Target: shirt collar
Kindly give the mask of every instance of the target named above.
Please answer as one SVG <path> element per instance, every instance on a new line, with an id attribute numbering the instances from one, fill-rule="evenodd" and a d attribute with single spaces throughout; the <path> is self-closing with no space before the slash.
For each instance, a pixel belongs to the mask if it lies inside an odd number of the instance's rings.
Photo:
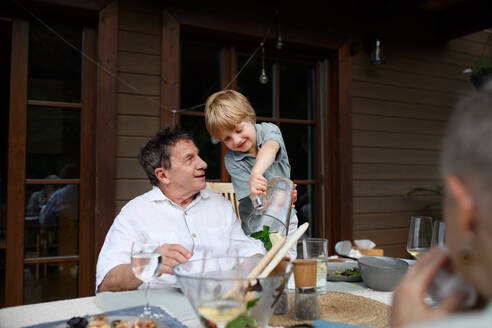
<path id="1" fill-rule="evenodd" d="M 148 192 L 147 197 L 148 195 L 148 200 L 153 201 L 164 201 L 166 200 L 171 201 L 160 189 L 158 186 L 154 186 L 151 188 L 153 189 Z M 205 199 L 209 198 L 209 191 L 206 189 L 202 189 L 196 196 L 194 200 L 192 201 L 198 201 L 198 199 L 196 198 L 201 198 Z"/>

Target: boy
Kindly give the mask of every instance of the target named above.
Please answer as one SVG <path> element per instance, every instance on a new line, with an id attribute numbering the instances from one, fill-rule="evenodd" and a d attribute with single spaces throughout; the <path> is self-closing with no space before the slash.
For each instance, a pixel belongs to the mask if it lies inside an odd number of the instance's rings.
<path id="1" fill-rule="evenodd" d="M 225 90 L 213 94 L 207 99 L 205 109 L 205 118 L 206 128 L 212 137 L 224 143 L 229 149 L 225 157 L 225 165 L 230 175 L 235 192 L 239 202 L 239 212 L 243 225 L 254 208 L 249 197 L 250 193 L 254 195 L 266 195 L 267 181 L 276 176 L 290 178 L 290 166 L 284 142 L 280 130 L 275 124 L 269 123 L 256 124 L 256 114 L 247 98 L 240 93 L 232 90 Z M 292 208 L 289 229 L 289 235 L 297 229 L 298 220 L 295 209 Z M 294 248 L 289 253 L 292 258 L 296 259 L 296 252 Z M 294 201 L 297 197 L 296 190 L 293 195 Z"/>

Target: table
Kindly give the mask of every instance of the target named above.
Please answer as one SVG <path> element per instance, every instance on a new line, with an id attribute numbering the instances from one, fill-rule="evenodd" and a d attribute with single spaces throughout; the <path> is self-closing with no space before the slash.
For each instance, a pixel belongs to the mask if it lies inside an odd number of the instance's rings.
<path id="1" fill-rule="evenodd" d="M 143 290 L 135 290 L 115 293 L 109 292 L 100 293 L 95 296 L 58 301 L 19 306 L 0 309 L 0 327 L 20 327 L 61 320 L 67 320 L 72 317 L 96 314 L 144 304 L 145 300 Z M 150 289 L 149 293 L 150 304 L 159 306 L 171 315 L 190 328 L 202 328 L 185 296 L 175 288 Z M 331 282 L 327 282 L 327 291 L 335 291 L 346 292 L 376 300 L 386 304 L 390 305 L 392 300 L 392 292 L 380 292 L 369 289 L 362 283 Z"/>

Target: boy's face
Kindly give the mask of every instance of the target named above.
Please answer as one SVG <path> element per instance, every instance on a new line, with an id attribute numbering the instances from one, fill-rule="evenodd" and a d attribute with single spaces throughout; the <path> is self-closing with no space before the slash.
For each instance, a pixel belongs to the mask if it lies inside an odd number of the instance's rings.
<path id="1" fill-rule="evenodd" d="M 250 122 L 246 121 L 242 121 L 236 125 L 234 129 L 225 130 L 221 132 L 220 139 L 230 150 L 244 152 L 256 156 L 257 151 L 256 146 L 256 130 L 254 124 Z"/>

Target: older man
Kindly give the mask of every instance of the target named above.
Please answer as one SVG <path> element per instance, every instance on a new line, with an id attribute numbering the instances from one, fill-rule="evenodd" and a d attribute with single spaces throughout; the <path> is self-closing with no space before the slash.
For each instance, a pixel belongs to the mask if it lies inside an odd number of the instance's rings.
<path id="1" fill-rule="evenodd" d="M 140 162 L 153 186 L 152 190 L 135 198 L 126 204 L 116 218 L 107 235 L 99 256 L 97 267 L 96 286 L 99 291 L 114 291 L 136 289 L 142 285 L 142 281 L 135 277 L 130 267 L 132 242 L 150 240 L 157 241 L 161 245 L 162 259 L 161 275 L 150 282 L 150 287 L 157 287 L 175 283 L 175 278 L 172 274 L 172 266 L 196 258 L 202 258 L 205 253 L 214 256 L 223 256 L 229 254 L 232 249 L 236 249 L 242 257 L 265 252 L 260 243 L 246 236 L 243 232 L 230 202 L 220 195 L 210 190 L 205 189 L 205 171 L 207 164 L 199 157 L 198 150 L 189 134 L 178 129 L 167 128 L 156 134 L 140 151 Z"/>

